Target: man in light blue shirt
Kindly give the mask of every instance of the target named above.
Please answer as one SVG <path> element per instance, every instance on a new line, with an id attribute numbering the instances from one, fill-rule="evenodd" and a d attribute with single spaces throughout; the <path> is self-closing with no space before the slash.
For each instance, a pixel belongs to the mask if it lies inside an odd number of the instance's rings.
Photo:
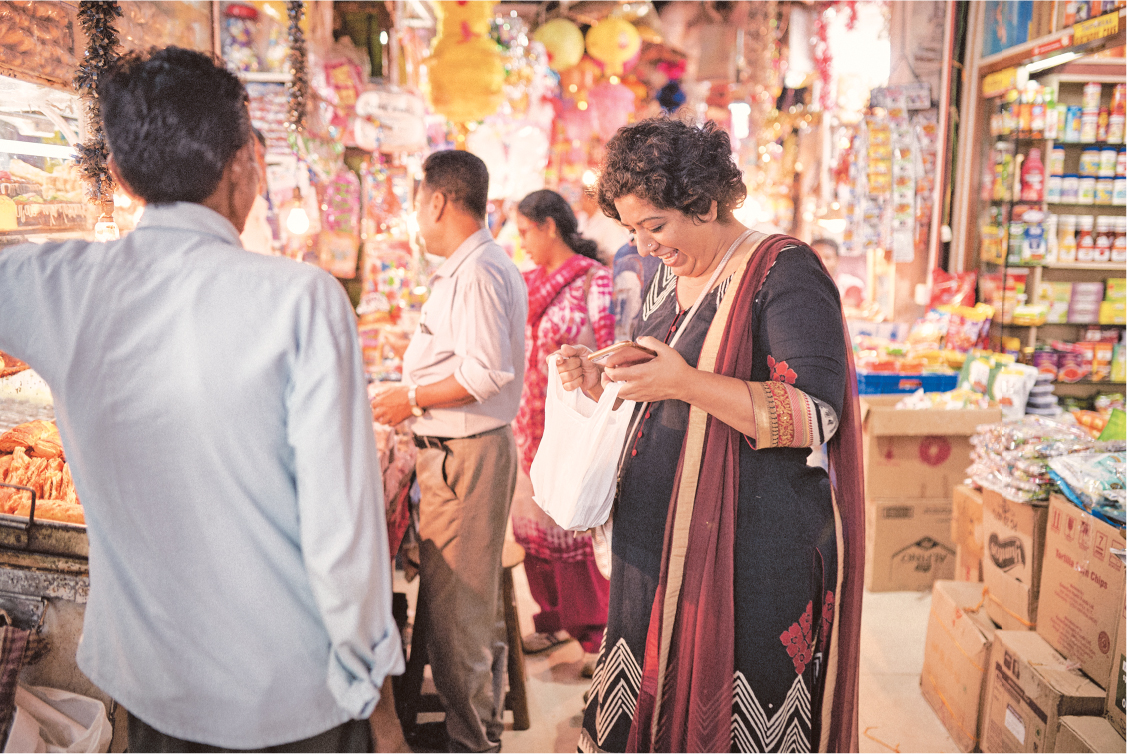
<path id="1" fill-rule="evenodd" d="M 78 661 L 83 673 L 130 711 L 130 748 L 135 751 L 178 751 L 202 745 L 232 749 L 294 748 L 307 751 L 372 751 L 371 730 L 397 733 L 388 675 L 403 672 L 402 644 L 391 614 L 390 566 L 380 473 L 353 314 L 339 283 L 323 271 L 285 259 L 244 252 L 238 238 L 261 178 L 254 156 L 245 91 L 238 79 L 203 54 L 171 48 L 125 59 L 98 86 L 114 177 L 125 191 L 148 204 L 137 229 L 112 243 L 67 242 L 0 250 L 0 348 L 29 363 L 52 386 L 59 429 L 88 525 L 91 585 Z"/>

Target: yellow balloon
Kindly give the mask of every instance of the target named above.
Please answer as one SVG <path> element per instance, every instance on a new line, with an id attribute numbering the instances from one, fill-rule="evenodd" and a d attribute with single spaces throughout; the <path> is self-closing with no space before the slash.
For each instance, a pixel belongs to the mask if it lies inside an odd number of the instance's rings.
<path id="1" fill-rule="evenodd" d="M 623 64 L 637 55 L 641 47 L 641 38 L 635 26 L 622 18 L 609 17 L 591 27 L 586 35 L 587 51 L 592 57 L 604 64 L 606 74 L 611 75 L 621 75 L 623 71 Z"/>
<path id="2" fill-rule="evenodd" d="M 580 29 L 570 20 L 563 18 L 556 18 L 545 23 L 536 30 L 533 35 L 534 40 L 541 42 L 545 47 L 548 54 L 548 61 L 551 68 L 558 72 L 572 67 L 580 61 L 584 53 L 584 36 Z"/>

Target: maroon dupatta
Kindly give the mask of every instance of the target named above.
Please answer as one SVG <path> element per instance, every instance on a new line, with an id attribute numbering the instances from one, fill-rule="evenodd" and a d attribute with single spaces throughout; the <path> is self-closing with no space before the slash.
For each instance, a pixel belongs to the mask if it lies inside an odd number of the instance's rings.
<path id="1" fill-rule="evenodd" d="M 628 741 L 628 751 L 729 751 L 731 747 L 735 632 L 734 593 L 734 556 L 741 433 L 693 406 L 668 514 L 661 572 L 648 630 L 640 693 Z M 819 741 L 811 740 L 812 748 L 846 752 L 858 750 L 857 703 L 864 541 L 864 508 L 861 468 L 861 436 L 855 372 L 848 332 L 842 317 L 847 363 L 846 391 L 839 428 L 828 444 L 831 483 L 836 489 L 840 581 L 833 623 L 836 641 L 828 642 L 827 684 L 834 682 L 821 696 L 824 709 L 812 710 L 812 732 L 820 731 Z M 732 291 L 721 304 L 702 350 L 698 368 L 744 380 L 752 371 L 754 301 L 781 250 L 802 243 L 782 234 L 762 239 L 733 276 Z"/>

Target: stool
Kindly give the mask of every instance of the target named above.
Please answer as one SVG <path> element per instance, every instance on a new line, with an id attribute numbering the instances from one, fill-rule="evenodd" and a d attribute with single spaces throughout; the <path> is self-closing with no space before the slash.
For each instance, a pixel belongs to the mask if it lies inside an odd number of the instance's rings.
<path id="1" fill-rule="evenodd" d="M 523 562 L 525 554 L 523 549 L 516 541 L 505 540 L 502 556 L 501 591 L 498 598 L 502 600 L 508 647 L 507 670 L 509 688 L 505 698 L 505 709 L 513 712 L 513 730 L 527 730 L 531 727 L 527 699 L 525 663 L 512 572 L 513 568 Z M 405 671 L 395 692 L 397 713 L 406 732 L 415 727 L 417 714 L 424 712 L 443 712 L 438 694 L 421 693 L 425 666 L 429 663 L 426 652 L 429 617 L 424 603 L 420 599 L 417 604 L 410 654 Z"/>

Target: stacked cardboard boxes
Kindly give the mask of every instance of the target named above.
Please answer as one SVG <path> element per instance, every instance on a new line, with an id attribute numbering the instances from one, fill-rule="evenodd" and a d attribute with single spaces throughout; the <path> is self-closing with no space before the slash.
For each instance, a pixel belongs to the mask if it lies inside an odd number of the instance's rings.
<path id="1" fill-rule="evenodd" d="M 983 490 L 983 534 L 984 540 L 983 579 L 987 589 L 987 611 L 993 620 L 1006 630 L 1034 630 L 1037 621 L 1038 601 L 1041 578 L 1047 516 L 1047 504 L 1011 501 L 993 490 Z"/>
<path id="2" fill-rule="evenodd" d="M 960 581 L 979 582 L 983 581 L 982 570 L 983 546 L 983 506 L 982 493 L 964 485 L 957 485 L 953 492 L 952 523 L 951 521 L 952 537 L 956 547 L 955 578 Z"/>
<path id="3" fill-rule="evenodd" d="M 1087 513 L 1060 495 L 1053 495 L 1048 504 L 1020 503 L 986 489 L 982 495 L 982 566 L 985 583 L 939 582 L 934 586 L 921 690 L 962 751 L 971 751 L 977 744 L 983 752 L 1124 752 L 1125 690 L 1125 565 L 1117 554 L 1125 548 L 1125 532 Z M 957 549 L 973 542 L 972 513 L 962 523 L 952 522 Z M 976 510 L 971 490 L 956 490 L 953 497 L 955 510 Z M 973 569 L 964 571 L 970 580 Z"/>
<path id="4" fill-rule="evenodd" d="M 952 579 L 955 574 L 956 547 L 952 535 L 952 490 L 963 482 L 970 459 L 970 438 L 979 424 L 998 422 L 1002 417 L 999 409 L 969 410 L 899 410 L 894 408 L 901 396 L 874 395 L 860 398 L 863 421 L 866 500 L 866 588 L 871 591 L 928 590 L 936 579 Z"/>

